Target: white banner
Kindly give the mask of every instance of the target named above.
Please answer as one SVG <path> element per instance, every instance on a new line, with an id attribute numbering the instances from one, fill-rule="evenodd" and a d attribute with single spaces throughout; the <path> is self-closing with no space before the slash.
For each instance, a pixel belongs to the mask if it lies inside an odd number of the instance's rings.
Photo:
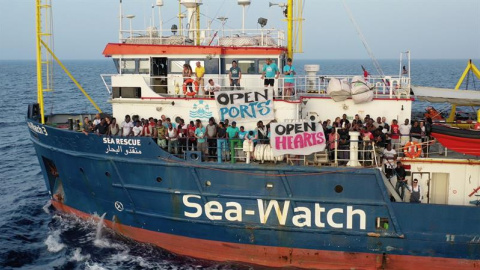
<path id="1" fill-rule="evenodd" d="M 324 150 L 326 146 L 326 140 L 322 125 L 314 122 L 296 122 L 292 123 L 270 123 L 270 133 L 271 135 L 270 142 L 274 156 L 285 155 L 283 154 L 303 155 L 307 155 Z"/>
<path id="2" fill-rule="evenodd" d="M 273 101 L 273 90 L 264 89 L 260 90 L 249 90 L 227 91 L 219 91 L 215 92 L 215 98 L 221 122 L 228 118 L 231 121 L 245 122 L 249 121 L 270 120 L 274 120 Z"/>

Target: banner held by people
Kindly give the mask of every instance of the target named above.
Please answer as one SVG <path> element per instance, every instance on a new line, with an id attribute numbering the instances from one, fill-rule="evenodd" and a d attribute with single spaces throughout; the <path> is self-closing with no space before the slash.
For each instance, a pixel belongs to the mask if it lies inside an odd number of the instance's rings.
<path id="1" fill-rule="evenodd" d="M 215 92 L 215 98 L 220 117 L 220 121 L 224 121 L 226 119 L 242 122 L 264 120 L 274 120 L 273 99 L 273 90 L 265 89 L 260 90 L 249 90 L 227 91 L 223 91 Z"/>
<path id="2" fill-rule="evenodd" d="M 291 123 L 271 123 L 270 129 L 271 137 L 270 142 L 274 156 L 285 155 L 283 154 L 306 155 L 325 150 L 326 144 L 325 135 L 321 124 L 313 122 L 295 122 Z"/>

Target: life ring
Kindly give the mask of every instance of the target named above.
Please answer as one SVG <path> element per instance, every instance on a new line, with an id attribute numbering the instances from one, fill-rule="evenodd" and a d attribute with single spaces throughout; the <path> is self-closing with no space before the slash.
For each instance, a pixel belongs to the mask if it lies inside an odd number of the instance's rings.
<path id="1" fill-rule="evenodd" d="M 199 90 L 199 86 L 198 81 L 195 80 L 190 78 L 191 79 L 186 79 L 183 84 L 183 91 L 186 96 L 193 97 L 197 94 Z M 191 92 L 189 91 L 188 90 L 188 84 L 189 84 L 192 83 L 196 86 L 193 89 L 195 90 Z"/>
<path id="2" fill-rule="evenodd" d="M 411 141 L 407 142 L 403 149 L 404 151 L 405 156 L 409 157 L 410 158 L 416 158 L 420 156 L 422 152 L 422 145 L 416 142 L 409 142 Z"/>

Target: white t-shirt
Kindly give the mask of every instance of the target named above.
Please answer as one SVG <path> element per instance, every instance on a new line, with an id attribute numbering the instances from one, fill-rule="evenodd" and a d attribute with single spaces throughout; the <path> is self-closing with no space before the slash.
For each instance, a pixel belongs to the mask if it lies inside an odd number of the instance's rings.
<path id="1" fill-rule="evenodd" d="M 134 126 L 133 129 L 133 135 L 135 136 L 139 136 L 141 133 L 143 128 L 140 126 L 136 127 L 138 126 Z"/>
<path id="2" fill-rule="evenodd" d="M 393 148 L 389 151 L 386 147 L 383 151 L 383 164 L 386 164 L 388 168 L 395 168 L 396 166 L 396 161 L 393 159 L 396 154 L 397 154 L 395 150 Z"/>
<path id="3" fill-rule="evenodd" d="M 123 134 L 121 135 L 126 136 L 128 136 L 129 135 L 131 131 L 134 126 L 132 122 L 131 121 L 127 123 L 127 122 L 124 121 L 123 123 L 122 121 L 121 128 L 123 128 Z"/>
<path id="4" fill-rule="evenodd" d="M 94 127 L 95 126 L 101 123 L 101 119 L 94 119 L 93 122 Z"/>
<path id="5" fill-rule="evenodd" d="M 211 83 L 207 83 L 204 88 L 206 92 L 207 91 L 211 92 L 215 91 L 219 91 L 221 88 L 221 86 L 216 83 L 215 82 L 213 86 L 211 85 L 209 84 Z"/>
<path id="6" fill-rule="evenodd" d="M 399 127 L 399 131 L 401 135 L 406 136 L 404 135 L 409 136 L 411 128 L 411 125 L 409 125 L 401 124 Z"/>

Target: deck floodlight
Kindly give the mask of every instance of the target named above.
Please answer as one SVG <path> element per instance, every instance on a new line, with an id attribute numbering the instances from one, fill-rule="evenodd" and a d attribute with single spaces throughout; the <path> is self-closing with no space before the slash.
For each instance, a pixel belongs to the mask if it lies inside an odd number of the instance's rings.
<path id="1" fill-rule="evenodd" d="M 176 24 L 173 24 L 171 27 L 171 31 L 173 35 L 177 35 L 176 34 L 178 30 L 178 28 Z"/>
<path id="2" fill-rule="evenodd" d="M 258 23 L 262 28 L 265 27 L 268 21 L 268 19 L 261 17 L 258 19 Z"/>

